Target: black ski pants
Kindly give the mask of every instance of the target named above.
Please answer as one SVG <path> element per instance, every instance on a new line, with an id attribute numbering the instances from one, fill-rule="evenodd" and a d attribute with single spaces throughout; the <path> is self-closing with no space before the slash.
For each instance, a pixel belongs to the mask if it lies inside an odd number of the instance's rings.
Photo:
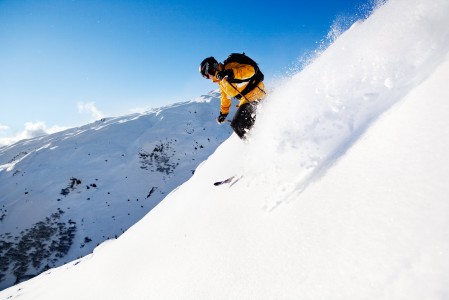
<path id="1" fill-rule="evenodd" d="M 258 101 L 253 101 L 255 102 L 246 103 L 240 106 L 235 114 L 233 119 L 231 122 L 231 126 L 236 134 L 242 139 L 245 139 L 245 134 L 251 129 L 255 122 L 256 116 L 256 110 Z"/>

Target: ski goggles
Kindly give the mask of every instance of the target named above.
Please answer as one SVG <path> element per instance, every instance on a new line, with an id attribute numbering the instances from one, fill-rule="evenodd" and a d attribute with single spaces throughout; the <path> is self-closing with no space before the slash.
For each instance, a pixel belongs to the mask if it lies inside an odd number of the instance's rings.
<path id="1" fill-rule="evenodd" d="M 213 75 L 209 73 L 210 67 L 210 66 L 209 62 L 207 62 L 201 66 L 200 67 L 200 72 L 205 79 L 210 79 L 214 76 Z"/>

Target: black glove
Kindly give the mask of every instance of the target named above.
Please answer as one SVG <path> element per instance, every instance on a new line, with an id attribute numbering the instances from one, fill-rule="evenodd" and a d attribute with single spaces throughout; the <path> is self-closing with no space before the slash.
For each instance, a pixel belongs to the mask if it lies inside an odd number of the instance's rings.
<path id="1" fill-rule="evenodd" d="M 228 69 L 226 70 L 225 70 L 217 72 L 216 78 L 219 80 L 221 80 L 225 78 L 225 77 L 232 78 L 230 79 L 234 78 L 234 74 L 232 69 Z"/>
<path id="2" fill-rule="evenodd" d="M 220 113 L 221 114 L 217 117 L 216 121 L 217 119 L 218 124 L 221 124 L 225 121 L 228 114 L 224 114 Z"/>

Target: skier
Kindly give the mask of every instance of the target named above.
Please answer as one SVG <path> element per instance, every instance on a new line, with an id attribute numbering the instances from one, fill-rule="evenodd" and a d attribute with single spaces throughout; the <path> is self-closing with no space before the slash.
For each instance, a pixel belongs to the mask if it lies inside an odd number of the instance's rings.
<path id="1" fill-rule="evenodd" d="M 209 79 L 218 84 L 220 89 L 221 97 L 220 113 L 216 120 L 220 124 L 225 122 L 230 110 L 231 103 L 231 99 L 235 98 L 239 100 L 238 109 L 231 122 L 231 126 L 236 134 L 245 141 L 245 134 L 254 126 L 257 105 L 266 95 L 263 82 L 264 76 L 254 61 L 244 54 L 233 53 L 222 63 L 218 63 L 214 57 L 209 57 L 203 60 L 200 65 L 199 71 L 204 78 Z"/>

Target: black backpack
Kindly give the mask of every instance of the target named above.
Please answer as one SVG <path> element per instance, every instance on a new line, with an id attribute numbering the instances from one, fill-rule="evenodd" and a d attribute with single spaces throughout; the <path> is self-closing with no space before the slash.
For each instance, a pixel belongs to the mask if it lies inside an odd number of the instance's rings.
<path id="1" fill-rule="evenodd" d="M 264 80 L 264 75 L 260 70 L 256 62 L 244 53 L 231 53 L 228 57 L 223 63 L 225 67 L 228 63 L 235 62 L 242 64 L 245 64 L 253 66 L 255 70 L 255 74 L 251 77 L 243 80 L 239 79 L 228 79 L 228 82 L 233 83 L 238 83 L 249 82 L 248 85 L 234 98 L 240 99 L 255 88 L 256 88 L 259 83 Z"/>

